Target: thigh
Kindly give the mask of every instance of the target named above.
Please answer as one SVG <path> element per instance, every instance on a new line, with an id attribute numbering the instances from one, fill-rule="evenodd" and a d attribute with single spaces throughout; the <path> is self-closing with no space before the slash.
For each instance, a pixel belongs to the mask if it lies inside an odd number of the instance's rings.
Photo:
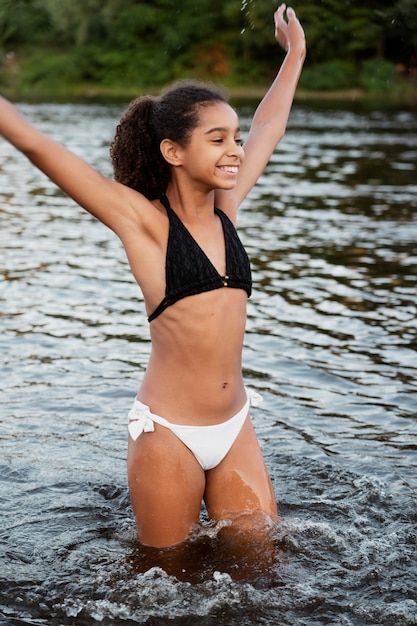
<path id="1" fill-rule="evenodd" d="M 246 519 L 250 525 L 257 516 L 261 519 L 267 516 L 273 519 L 277 518 L 278 514 L 276 502 L 271 482 L 264 461 L 260 447 L 249 416 L 248 416 L 238 436 L 229 452 L 219 465 L 206 473 L 206 488 L 204 497 L 208 512 L 211 518 L 216 520 L 229 518 L 234 519 L 240 516 L 242 520 Z"/>
<path id="2" fill-rule="evenodd" d="M 201 504 L 205 486 L 205 477 L 204 472 L 192 453 L 170 430 L 155 423 L 155 432 L 143 432 L 135 442 L 129 436 L 128 447 L 128 478 L 131 501 L 134 512 L 140 543 L 159 547 L 166 547 L 183 541 L 199 519 Z"/>

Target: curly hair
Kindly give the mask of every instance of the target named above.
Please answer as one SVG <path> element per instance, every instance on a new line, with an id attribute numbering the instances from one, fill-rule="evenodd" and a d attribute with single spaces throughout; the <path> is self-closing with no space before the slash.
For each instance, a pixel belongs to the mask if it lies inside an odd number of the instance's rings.
<path id="1" fill-rule="evenodd" d="M 216 88 L 210 85 L 193 81 L 178 82 L 159 97 L 143 96 L 134 100 L 123 115 L 118 125 L 110 150 L 110 154 L 114 172 L 115 180 L 140 192 L 151 200 L 159 197 L 166 191 L 171 175 L 171 167 L 164 158 L 160 150 L 160 145 L 163 139 L 169 139 L 183 147 L 187 145 L 193 131 L 199 124 L 199 108 L 218 102 L 227 102 L 227 98 Z"/>

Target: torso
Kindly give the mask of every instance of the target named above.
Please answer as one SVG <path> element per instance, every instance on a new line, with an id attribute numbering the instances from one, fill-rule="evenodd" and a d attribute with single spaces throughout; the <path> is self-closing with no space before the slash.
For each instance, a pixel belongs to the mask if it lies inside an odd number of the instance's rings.
<path id="1" fill-rule="evenodd" d="M 163 315 L 151 324 L 152 351 L 146 372 L 138 394 L 140 400 L 151 407 L 152 411 L 174 422 L 186 424 L 207 424 L 219 422 L 229 418 L 240 409 L 245 399 L 242 376 L 242 349 L 246 318 L 247 294 L 242 290 L 230 290 L 224 289 L 191 296 L 180 301 L 165 311 Z"/>
<path id="2" fill-rule="evenodd" d="M 202 425 L 217 423 L 228 419 L 241 408 L 245 400 L 241 366 L 241 358 L 246 319 L 247 292 L 241 288 L 230 288 L 224 287 L 184 297 L 167 308 L 150 323 L 152 350 L 147 369 L 138 393 L 138 398 L 156 413 L 175 423 Z M 152 312 L 158 305 L 165 290 L 165 261 L 169 226 L 167 218 L 162 214 L 159 240 L 148 242 L 146 254 L 137 254 L 134 239 L 124 242 L 132 270 L 143 291 L 148 311 Z M 212 251 L 219 250 L 218 259 L 222 258 L 225 266 L 225 243 L 220 223 L 216 230 L 217 235 L 210 238 L 210 246 L 217 242 Z M 219 274 L 224 269 L 217 263 Z"/>

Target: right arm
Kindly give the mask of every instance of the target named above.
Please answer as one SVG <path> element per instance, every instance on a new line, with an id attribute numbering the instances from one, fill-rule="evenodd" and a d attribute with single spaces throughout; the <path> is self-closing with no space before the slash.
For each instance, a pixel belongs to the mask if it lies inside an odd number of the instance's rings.
<path id="1" fill-rule="evenodd" d="M 133 221 L 137 226 L 143 215 L 149 212 L 140 210 L 143 206 L 151 204 L 146 198 L 137 192 L 129 188 L 103 176 L 84 161 L 69 150 L 32 126 L 26 118 L 20 114 L 14 106 L 4 98 L 0 97 L 0 135 L 20 151 L 40 170 L 77 203 L 114 231 L 120 237 L 129 230 Z"/>

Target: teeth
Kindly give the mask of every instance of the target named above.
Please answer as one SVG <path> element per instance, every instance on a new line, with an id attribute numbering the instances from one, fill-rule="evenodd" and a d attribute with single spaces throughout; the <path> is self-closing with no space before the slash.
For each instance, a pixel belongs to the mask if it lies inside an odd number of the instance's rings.
<path id="1" fill-rule="evenodd" d="M 236 166 L 220 166 L 220 170 L 221 169 L 227 172 L 235 174 L 238 170 L 238 167 Z"/>

